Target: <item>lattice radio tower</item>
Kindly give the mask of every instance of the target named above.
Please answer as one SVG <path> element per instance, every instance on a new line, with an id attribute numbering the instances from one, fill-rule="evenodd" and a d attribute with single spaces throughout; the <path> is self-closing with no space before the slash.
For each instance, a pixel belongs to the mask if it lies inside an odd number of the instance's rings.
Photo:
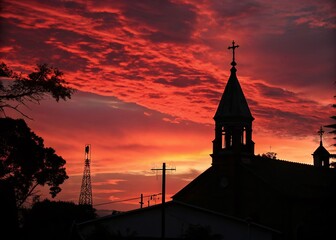
<path id="1" fill-rule="evenodd" d="M 90 144 L 86 144 L 85 149 L 85 164 L 83 176 L 82 181 L 81 189 L 79 199 L 79 204 L 84 205 L 91 205 L 92 207 L 92 192 L 91 181 L 90 172 L 91 152 L 91 146 Z"/>

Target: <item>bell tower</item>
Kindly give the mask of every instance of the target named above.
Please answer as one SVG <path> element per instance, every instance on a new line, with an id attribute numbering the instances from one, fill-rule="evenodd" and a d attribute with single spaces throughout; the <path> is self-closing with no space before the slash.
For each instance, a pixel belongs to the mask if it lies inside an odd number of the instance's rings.
<path id="1" fill-rule="evenodd" d="M 323 144 L 322 137 L 324 133 L 322 126 L 321 126 L 319 131 L 317 133 L 319 134 L 320 138 L 320 144 L 318 148 L 316 149 L 312 155 L 313 155 L 313 165 L 316 167 L 320 167 L 329 168 L 330 164 L 330 153 L 324 148 Z"/>
<path id="2" fill-rule="evenodd" d="M 246 155 L 247 156 L 254 155 L 254 143 L 252 140 L 252 122 L 254 119 L 251 113 L 243 92 L 236 75 L 237 70 L 235 66 L 238 64 L 235 61 L 235 49 L 240 46 L 235 44 L 234 40 L 231 47 L 230 45 L 227 49 L 232 50 L 233 58 L 231 65 L 230 76 L 225 88 L 214 117 L 215 125 L 215 138 L 213 142 L 212 165 L 222 164 L 228 156 Z"/>

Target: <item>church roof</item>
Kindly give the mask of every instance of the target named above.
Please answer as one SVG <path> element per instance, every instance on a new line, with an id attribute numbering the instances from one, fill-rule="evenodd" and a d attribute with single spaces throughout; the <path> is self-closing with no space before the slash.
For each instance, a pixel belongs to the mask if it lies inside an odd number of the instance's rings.
<path id="1" fill-rule="evenodd" d="M 329 156 L 330 154 L 324 147 L 321 143 L 320 146 L 314 151 L 313 155 L 324 155 Z"/>
<path id="2" fill-rule="evenodd" d="M 236 75 L 236 68 L 233 66 L 231 69 L 231 74 L 228 81 L 221 99 L 214 117 L 215 120 L 221 119 L 234 118 L 253 120 L 253 118 L 243 92 Z"/>
<path id="3" fill-rule="evenodd" d="M 242 192 L 249 191 L 254 184 L 258 183 L 257 185 L 269 190 L 281 196 L 299 199 L 308 199 L 312 200 L 316 198 L 326 197 L 330 194 L 336 194 L 334 188 L 336 184 L 335 174 L 335 169 L 330 168 L 326 169 L 317 168 L 311 165 L 268 158 L 255 156 L 245 161 L 241 161 L 237 162 L 235 174 L 235 179 L 230 179 L 222 169 L 216 169 L 213 165 L 209 168 L 190 183 L 184 188 L 178 192 L 173 197 L 174 200 L 185 201 L 195 204 L 199 204 L 206 208 L 212 209 L 220 212 L 227 201 L 229 195 L 233 194 L 233 188 L 229 188 L 234 184 L 234 188 L 238 189 Z"/>

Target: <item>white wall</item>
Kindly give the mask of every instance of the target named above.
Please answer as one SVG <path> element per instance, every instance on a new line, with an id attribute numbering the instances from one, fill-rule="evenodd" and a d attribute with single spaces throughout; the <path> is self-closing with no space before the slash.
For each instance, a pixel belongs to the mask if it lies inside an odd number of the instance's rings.
<path id="1" fill-rule="evenodd" d="M 190 224 L 206 226 L 210 226 L 211 234 L 222 234 L 223 239 L 240 240 L 272 240 L 272 234 L 270 231 L 249 225 L 245 222 L 228 218 L 190 207 L 177 204 L 167 204 L 166 209 L 166 237 L 173 238 L 182 237 L 185 232 L 188 228 Z M 124 236 L 128 236 L 135 232 L 136 236 L 157 237 L 161 236 L 161 207 L 157 207 L 153 208 L 145 208 L 140 211 L 134 211 L 102 220 L 95 222 L 101 224 L 112 233 L 120 232 Z M 83 236 L 87 236 L 93 229 L 93 223 L 80 226 L 81 232 Z"/>

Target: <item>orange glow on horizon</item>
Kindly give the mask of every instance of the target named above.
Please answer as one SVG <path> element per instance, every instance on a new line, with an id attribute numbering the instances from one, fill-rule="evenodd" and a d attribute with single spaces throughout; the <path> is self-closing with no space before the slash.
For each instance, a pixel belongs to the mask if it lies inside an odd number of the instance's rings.
<path id="1" fill-rule="evenodd" d="M 256 155 L 271 151 L 276 152 L 278 159 L 311 164 L 313 151 L 320 145 L 317 132 L 320 127 L 331 123 L 335 76 L 335 28 L 333 3 L 314 0 L 303 4 L 298 0 L 247 2 L 240 3 L 208 0 L 160 1 L 150 4 L 145 1 L 77 1 L 71 4 L 66 1 L 55 2 L 4 0 L 3 4 L 0 49 L 1 60 L 15 71 L 25 74 L 32 72 L 36 64 L 47 63 L 60 69 L 69 85 L 77 90 L 69 101 L 57 103 L 49 99 L 23 110 L 35 120 L 27 122 L 31 129 L 45 140 L 45 145 L 54 148 L 67 162 L 66 167 L 69 178 L 62 186 L 62 191 L 56 199 L 77 202 L 84 165 L 84 145 L 89 142 L 92 147 L 92 158 L 91 167 L 94 202 L 100 203 L 137 197 L 142 193 L 146 196 L 160 192 L 160 179 L 150 169 L 165 162 L 174 165 L 178 171 L 168 176 L 167 193 L 170 197 L 211 165 L 212 141 L 214 137 L 214 115 L 230 74 L 232 56 L 227 48 L 234 39 L 240 47 L 236 51 L 237 75 L 253 116 L 253 138 Z M 100 205 L 99 209 L 127 210 L 138 206 L 138 199 L 114 204 Z M 323 144 L 333 154 L 333 136 L 325 132 Z"/>

